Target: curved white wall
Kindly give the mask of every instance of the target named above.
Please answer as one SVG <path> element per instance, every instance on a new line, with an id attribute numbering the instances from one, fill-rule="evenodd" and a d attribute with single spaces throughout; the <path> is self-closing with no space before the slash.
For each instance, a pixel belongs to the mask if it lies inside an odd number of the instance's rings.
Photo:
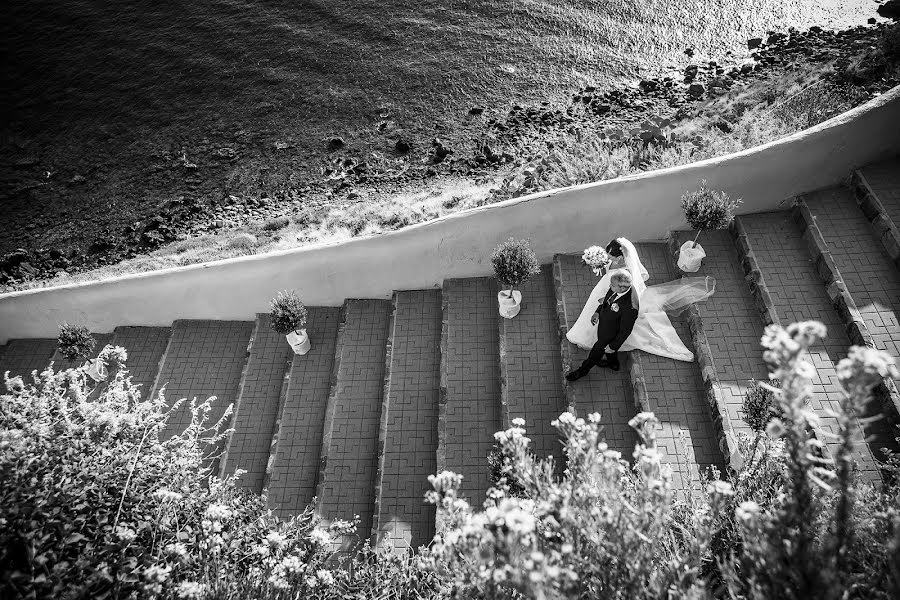
<path id="1" fill-rule="evenodd" d="M 490 274 L 489 254 L 497 242 L 510 236 L 528 237 L 541 262 L 548 262 L 556 252 L 575 252 L 622 234 L 636 241 L 664 238 L 669 230 L 686 227 L 680 209 L 681 192 L 696 188 L 701 179 L 743 201 L 739 213 L 751 213 L 774 209 L 795 195 L 841 182 L 854 168 L 900 152 L 900 86 L 875 100 L 822 124 L 779 141 L 728 156 L 679 167 L 537 194 L 459 213 L 394 232 L 340 243 L 228 260 L 89 283 L 25 291 L 0 295 L 0 344 L 11 338 L 56 336 L 61 321 L 84 323 L 96 332 L 108 332 L 118 325 L 168 325 L 178 318 L 232 319 L 250 320 L 256 312 L 268 311 L 268 302 L 279 289 L 294 288 L 309 305 L 340 305 L 346 297 L 390 297 L 392 290 L 437 287 L 447 278 Z"/>

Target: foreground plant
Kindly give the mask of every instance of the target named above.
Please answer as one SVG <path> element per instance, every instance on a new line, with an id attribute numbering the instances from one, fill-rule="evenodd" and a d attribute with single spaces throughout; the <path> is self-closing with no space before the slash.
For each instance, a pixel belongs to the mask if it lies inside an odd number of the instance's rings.
<path id="1" fill-rule="evenodd" d="M 319 598 L 370 597 L 387 590 L 400 596 L 416 589 L 423 598 L 439 587 L 435 575 L 419 571 L 412 559 L 364 549 L 339 563 L 333 540 L 354 533 L 355 522 L 318 523 L 310 507 L 291 519 L 279 519 L 267 509 L 264 498 L 235 487 L 239 472 L 224 481 L 212 477 L 204 448 L 212 447 L 222 434 L 222 423 L 207 424 L 212 399 L 191 406 L 192 421 L 184 432 L 167 439 L 161 437 L 170 413 L 163 395 L 143 400 L 126 371 L 127 354 L 122 348 L 108 347 L 104 355 L 119 367 L 99 395 L 77 368 L 56 373 L 48 367 L 31 386 L 18 377 L 5 379 L 7 394 L 0 396 L 0 598 Z"/>

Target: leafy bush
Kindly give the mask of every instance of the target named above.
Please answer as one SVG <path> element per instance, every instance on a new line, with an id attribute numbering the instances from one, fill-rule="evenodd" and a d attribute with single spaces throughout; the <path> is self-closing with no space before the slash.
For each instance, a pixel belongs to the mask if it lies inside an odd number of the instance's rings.
<path id="1" fill-rule="evenodd" d="M 509 295 L 511 296 L 512 290 L 525 282 L 533 276 L 540 273 L 540 267 L 535 254 L 530 248 L 527 240 L 518 240 L 510 238 L 499 245 L 492 251 L 491 260 L 495 276 L 499 281 L 509 286 Z"/>
<path id="2" fill-rule="evenodd" d="M 65 322 L 60 328 L 60 332 L 58 338 L 58 348 L 63 357 L 68 360 L 74 360 L 86 358 L 91 352 L 95 346 L 96 341 L 88 329 L 84 326 L 71 325 Z"/>
<path id="3" fill-rule="evenodd" d="M 286 216 L 279 216 L 281 217 L 276 217 L 269 220 L 264 223 L 263 228 L 266 231 L 277 231 L 284 228 L 288 226 L 291 222 L 290 217 Z"/>
<path id="4" fill-rule="evenodd" d="M 289 291 L 279 292 L 275 299 L 271 301 L 271 328 L 279 334 L 286 334 L 304 327 L 308 318 L 308 310 L 293 290 Z"/>
<path id="5" fill-rule="evenodd" d="M 727 228 L 734 219 L 734 211 L 741 200 L 731 200 L 725 192 L 708 189 L 706 181 L 702 180 L 699 189 L 682 195 L 681 203 L 688 225 L 693 229 L 698 231 L 697 238 L 702 231 Z"/>
<path id="6" fill-rule="evenodd" d="M 774 391 L 768 387 L 777 387 L 781 384 L 776 380 L 767 382 L 767 387 L 754 380 L 746 393 L 742 405 L 743 419 L 754 432 L 763 432 L 771 419 L 776 415 L 777 405 Z"/>
<path id="7" fill-rule="evenodd" d="M 251 233 L 243 232 L 244 233 L 239 233 L 228 239 L 226 245 L 230 248 L 239 249 L 245 251 L 250 251 L 254 249 L 258 246 L 258 238 Z"/>
<path id="8" fill-rule="evenodd" d="M 116 373 L 108 388 L 88 401 L 89 389 L 80 370 L 54 372 L 49 368 L 38 376 L 35 385 L 27 385 L 18 377 L 5 382 L 9 393 L 0 397 L 0 591 L 2 598 L 218 598 L 301 598 L 321 599 L 391 597 L 435 598 L 442 583 L 436 574 L 420 570 L 414 559 L 363 548 L 344 554 L 336 552 L 335 538 L 352 534 L 356 524 L 338 520 L 327 526 L 317 521 L 311 508 L 288 520 L 279 520 L 265 507 L 265 499 L 235 487 L 236 476 L 223 481 L 212 477 L 203 451 L 222 435 L 221 424 L 206 424 L 211 401 L 191 405 L 192 421 L 185 431 L 165 441 L 160 437 L 169 416 L 164 397 L 143 400 L 124 369 Z"/>

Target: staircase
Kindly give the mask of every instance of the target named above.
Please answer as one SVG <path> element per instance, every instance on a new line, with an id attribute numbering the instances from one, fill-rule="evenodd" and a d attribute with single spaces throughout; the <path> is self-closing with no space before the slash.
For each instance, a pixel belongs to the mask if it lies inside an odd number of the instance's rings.
<path id="1" fill-rule="evenodd" d="M 819 435 L 836 427 L 828 413 L 841 397 L 834 368 L 851 343 L 868 344 L 900 357 L 900 160 L 862 168 L 848 185 L 807 194 L 783 211 L 739 216 L 732 230 L 705 233 L 700 240 L 708 254 L 698 275 L 712 275 L 718 281 L 714 296 L 671 319 L 678 334 L 696 356 L 695 362 L 679 362 L 636 351 L 626 355 L 621 372 L 598 369 L 571 385 L 562 376 L 587 356 L 564 339 L 597 279 L 576 255 L 560 254 L 523 288 L 522 311 L 514 320 L 499 318 L 496 283 L 490 278 L 447 279 L 441 289 L 395 291 L 392 300 L 348 299 L 342 307 L 311 307 L 308 327 L 313 349 L 304 356 L 294 355 L 263 313 L 248 321 L 177 321 L 170 327 L 120 327 L 99 339 L 127 347 L 132 378 L 151 394 L 164 389 L 167 401 L 216 396 L 210 416 L 216 421 L 232 403 L 231 434 L 216 467 L 223 476 L 242 468 L 241 486 L 265 495 L 276 515 L 296 514 L 316 498 L 316 510 L 325 520 L 360 518 L 359 537 L 402 550 L 429 543 L 436 529 L 434 508 L 422 503 L 429 474 L 446 469 L 463 474 L 462 495 L 478 506 L 490 484 L 486 458 L 494 442 L 492 434 L 522 417 L 538 457 L 554 456 L 559 473 L 564 467 L 560 440 L 549 422 L 570 407 L 580 416 L 599 411 L 609 446 L 630 460 L 637 439 L 627 422 L 639 411 L 653 411 L 659 419 L 658 440 L 679 495 L 687 500 L 700 491 L 701 476 L 709 467 L 724 471 L 735 457 L 734 433 L 748 431 L 740 407 L 751 380 L 768 378 L 759 343 L 765 324 L 817 319 L 828 325 L 829 337 L 811 352 L 818 374 L 811 408 L 821 416 Z M 883 447 L 897 449 L 891 433 L 900 405 L 893 381 L 877 391 L 871 412 L 888 415 L 879 421 L 859 420 L 855 457 L 863 478 L 876 482 Z M 26 375 L 56 359 L 54 339 L 12 340 L 0 350 L 0 372 Z M 693 232 L 678 231 L 666 241 L 637 244 L 653 284 L 679 278 L 673 253 Z M 191 417 L 187 401 L 174 413 L 168 435 L 188 425 Z M 825 435 L 826 452 L 834 451 Z"/>

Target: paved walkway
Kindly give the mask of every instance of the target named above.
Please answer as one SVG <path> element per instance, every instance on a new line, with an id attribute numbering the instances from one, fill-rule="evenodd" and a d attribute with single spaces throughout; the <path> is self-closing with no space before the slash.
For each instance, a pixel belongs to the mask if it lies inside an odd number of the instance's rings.
<path id="1" fill-rule="evenodd" d="M 864 167 L 859 171 L 885 209 L 895 226 L 900 227 L 900 158 Z M 875 246 L 880 248 L 880 242 Z"/>
<path id="2" fill-rule="evenodd" d="M 9 377 L 21 376 L 26 384 L 33 384 L 32 371 L 36 370 L 40 372 L 47 367 L 57 347 L 57 339 L 16 339 L 8 342 L 0 358 L 0 377 L 9 370 Z M 6 393 L 5 387 L 0 392 Z"/>
<path id="3" fill-rule="evenodd" d="M 827 411 L 837 412 L 843 392 L 837 379 L 834 365 L 845 356 L 850 343 L 839 315 L 832 305 L 820 276 L 817 272 L 798 228 L 789 212 L 773 212 L 739 217 L 745 226 L 751 246 L 756 254 L 764 281 L 773 299 L 776 311 L 782 324 L 810 320 L 822 321 L 828 329 L 828 337 L 817 346 L 810 349 L 811 361 L 818 373 L 814 383 L 814 394 L 811 405 L 820 417 L 822 429 L 837 434 L 837 424 L 835 418 L 827 416 Z M 880 480 L 871 449 L 861 441 L 857 446 L 855 454 L 862 476 L 867 479 Z M 836 450 L 834 440 L 826 440 L 829 447 Z M 858 431 L 859 440 L 863 438 L 862 431 Z"/>
<path id="4" fill-rule="evenodd" d="M 310 504 L 315 495 L 322 453 L 322 439 L 326 408 L 332 381 L 338 331 L 342 318 L 342 309 L 338 307 L 310 307 L 307 329 L 312 349 L 305 355 L 295 355 L 292 360 L 288 386 L 278 420 L 274 428 L 274 456 L 270 465 L 267 489 L 268 506 L 281 516 L 297 514 Z"/>
<path id="5" fill-rule="evenodd" d="M 660 421 L 657 431 L 657 444 L 672 468 L 673 486 L 675 490 L 701 492 L 702 476 L 712 465 L 724 473 L 724 462 L 706 398 L 706 392 L 696 359 L 692 362 L 678 361 L 636 350 L 643 371 L 647 393 L 647 410 L 652 411 Z M 669 282 L 679 278 L 668 255 L 668 245 L 661 243 L 654 244 L 642 243 L 636 245 L 640 257 L 650 276 L 647 285 Z M 689 349 L 693 348 L 689 327 L 683 317 L 672 317 L 671 321 L 680 338 Z"/>
<path id="6" fill-rule="evenodd" d="M 324 430 L 323 447 L 326 454 L 318 486 L 319 504 L 318 509 L 325 518 L 351 520 L 356 514 L 361 518 L 357 533 L 362 540 L 370 538 L 375 497 L 374 491 L 378 460 L 378 443 L 385 365 L 385 356 L 391 307 L 388 300 L 352 300 L 345 303 L 345 322 L 340 344 L 336 379 L 332 391 Z"/>
<path id="7" fill-rule="evenodd" d="M 541 273 L 521 287 L 522 304 L 520 313 L 513 319 L 499 318 L 500 337 L 501 391 L 506 408 L 503 425 L 508 428 L 513 418 L 525 418 L 527 435 L 531 440 L 531 447 L 538 458 L 554 457 L 556 466 L 560 473 L 564 467 L 562 443 L 558 432 L 550 423 L 567 409 L 560 353 L 560 336 L 556 306 L 552 265 L 543 265 Z"/>
<path id="8" fill-rule="evenodd" d="M 384 405 L 386 412 L 382 417 L 383 452 L 379 495 L 378 542 L 385 536 L 390 537 L 395 548 L 414 548 L 432 541 L 435 524 L 434 506 L 424 504 L 424 494 L 430 488 L 426 477 L 436 472 L 437 429 L 440 377 L 440 342 L 442 322 L 441 290 L 397 291 L 395 299 L 389 378 L 385 389 L 387 396 Z"/>
<path id="9" fill-rule="evenodd" d="M 139 385 L 142 397 L 146 399 L 151 393 L 156 376 L 160 369 L 160 364 L 171 335 L 171 327 L 146 327 L 122 326 L 115 329 L 112 343 L 126 349 L 128 354 L 127 366 L 133 384 Z"/>
<path id="10" fill-rule="evenodd" d="M 495 284 L 490 278 L 446 279 L 443 286 L 444 318 L 442 365 L 442 384 L 445 388 L 441 438 L 444 446 L 443 468 L 464 475 L 460 493 L 476 506 L 480 506 L 490 485 L 487 457 L 494 443 L 493 434 L 502 428 L 500 405 L 498 336 L 498 309 Z"/>
<path id="11" fill-rule="evenodd" d="M 196 397 L 198 404 L 215 395 L 205 427 L 211 427 L 221 418 L 228 406 L 234 403 L 237 397 L 239 382 L 247 357 L 247 348 L 253 328 L 253 321 L 239 321 L 179 320 L 174 323 L 170 340 L 157 382 L 157 391 L 165 385 L 165 397 L 169 407 L 182 398 L 187 399 L 171 415 L 161 437 L 166 438 L 183 431 L 191 422 L 190 402 Z M 220 451 L 225 447 L 223 442 L 220 447 L 208 450 Z M 211 465 L 215 469 L 215 460 Z"/>
<path id="12" fill-rule="evenodd" d="M 258 493 L 262 492 L 270 450 L 270 446 L 280 406 L 280 400 L 284 379 L 294 354 L 284 335 L 277 333 L 270 328 L 271 319 L 268 314 L 258 314 L 253 339 L 232 421 L 234 432 L 227 445 L 228 451 L 225 457 L 224 473 L 230 476 L 237 468 L 247 471 L 238 482 L 240 486 Z"/>
<path id="13" fill-rule="evenodd" d="M 736 432 L 752 433 L 743 418 L 742 405 L 751 380 L 768 381 L 768 368 L 762 357 L 763 350 L 760 343 L 764 325 L 753 299 L 741 265 L 739 255 L 731 234 L 727 231 L 704 232 L 700 241 L 707 254 L 697 275 L 712 275 L 717 281 L 715 294 L 705 302 L 697 304 L 714 363 L 714 367 L 725 401 L 725 419 Z M 678 236 L 679 245 L 695 236 L 681 232 Z"/>

